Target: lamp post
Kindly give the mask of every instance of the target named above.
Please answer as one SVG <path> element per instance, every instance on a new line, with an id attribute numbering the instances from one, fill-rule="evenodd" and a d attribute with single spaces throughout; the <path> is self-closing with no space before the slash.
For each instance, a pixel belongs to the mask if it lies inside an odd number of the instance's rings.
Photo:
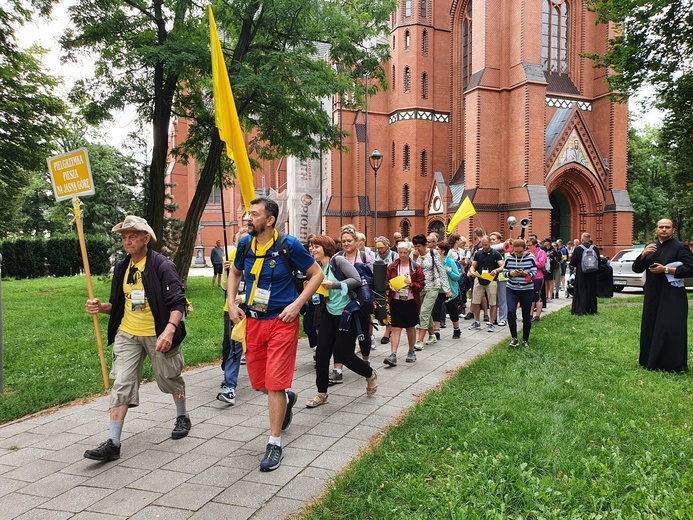
<path id="1" fill-rule="evenodd" d="M 374 239 L 378 238 L 378 211 L 377 188 L 377 174 L 382 164 L 383 156 L 376 148 L 371 154 L 369 158 L 370 165 L 374 172 L 374 204 L 375 208 L 374 223 Z"/>

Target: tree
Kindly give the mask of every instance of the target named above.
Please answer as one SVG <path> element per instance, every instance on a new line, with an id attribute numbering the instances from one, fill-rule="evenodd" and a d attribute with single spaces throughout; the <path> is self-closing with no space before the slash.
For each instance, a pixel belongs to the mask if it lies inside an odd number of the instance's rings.
<path id="1" fill-rule="evenodd" d="M 652 235 L 656 222 L 664 216 L 670 215 L 674 193 L 673 177 L 661 145 L 662 141 L 660 128 L 647 127 L 642 130 L 631 128 L 629 132 L 628 173 L 628 189 L 633 207 L 635 211 L 633 232 L 635 240 L 646 243 L 652 240 Z"/>
<path id="2" fill-rule="evenodd" d="M 330 2 L 306 2 L 302 0 L 279 0 L 265 4 L 255 0 L 242 1 L 215 6 L 216 17 L 224 31 L 230 52 L 229 68 L 239 114 L 246 130 L 256 136 L 251 147 L 261 158 L 287 154 L 305 157 L 336 146 L 340 134 L 320 105 L 320 99 L 336 94 L 354 92 L 357 100 L 364 92 L 357 79 L 370 72 L 369 87 L 374 90 L 384 83 L 385 74 L 380 64 L 388 55 L 388 40 L 376 41 L 376 37 L 388 34 L 388 17 L 396 5 L 393 0 Z M 185 222 L 176 261 L 185 279 L 200 216 L 213 186 L 223 152 L 208 106 L 210 87 L 209 31 L 203 12 L 188 0 L 169 3 L 157 0 L 151 6 L 132 1 L 103 0 L 95 5 L 89 0 L 79 0 L 70 11 L 76 31 L 67 33 L 62 41 L 69 54 L 80 50 L 99 51 L 96 82 L 82 85 L 74 95 L 89 100 L 87 115 L 93 120 L 105 118 L 110 110 L 132 103 L 137 105 L 142 115 L 153 122 L 154 147 L 147 187 L 148 203 L 146 215 L 157 234 L 163 229 L 164 171 L 166 167 L 168 127 L 172 114 L 195 121 L 188 143 L 174 150 L 182 161 L 192 156 L 204 163 L 195 195 Z M 318 48 L 327 50 L 323 60 Z M 224 159 L 224 171 L 232 170 Z"/>
<path id="3" fill-rule="evenodd" d="M 16 228 L 22 192 L 29 185 L 32 171 L 46 170 L 46 158 L 54 154 L 55 141 L 61 130 L 60 118 L 65 112 L 66 106 L 61 100 L 53 95 L 53 89 L 59 84 L 56 79 L 45 73 L 37 56 L 45 52 L 35 47 L 26 52 L 18 50 L 14 45 L 0 46 L 0 158 L 0 201 L 0 236 L 5 236 Z M 12 42 L 12 34 L 0 31 L 1 39 Z"/>
<path id="4" fill-rule="evenodd" d="M 614 37 L 609 40 L 606 52 L 601 55 L 592 55 L 598 65 L 612 68 L 617 73 L 607 76 L 611 90 L 618 96 L 630 95 L 647 85 L 653 86 L 655 94 L 655 105 L 666 113 L 663 124 L 660 150 L 666 150 L 669 168 L 687 198 L 691 194 L 684 187 L 690 185 L 693 168 L 693 109 L 690 102 L 693 97 L 693 0 L 594 0 L 590 7 L 598 13 L 598 22 L 615 24 L 616 32 Z M 693 209 L 680 207 L 678 229 L 690 228 L 693 221 Z"/>

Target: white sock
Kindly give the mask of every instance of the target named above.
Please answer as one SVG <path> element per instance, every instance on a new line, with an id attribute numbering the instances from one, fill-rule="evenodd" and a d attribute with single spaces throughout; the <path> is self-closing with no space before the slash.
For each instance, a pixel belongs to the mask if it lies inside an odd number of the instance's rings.
<path id="1" fill-rule="evenodd" d="M 276 437 L 270 436 L 269 439 L 268 444 L 274 444 L 278 446 L 281 446 L 281 437 Z"/>
<path id="2" fill-rule="evenodd" d="M 120 443 L 124 421 L 122 420 L 109 420 L 109 438 L 115 446 L 120 446 L 121 442 Z"/>
<path id="3" fill-rule="evenodd" d="M 337 373 L 341 374 L 343 373 L 343 369 L 335 369 L 335 370 Z"/>

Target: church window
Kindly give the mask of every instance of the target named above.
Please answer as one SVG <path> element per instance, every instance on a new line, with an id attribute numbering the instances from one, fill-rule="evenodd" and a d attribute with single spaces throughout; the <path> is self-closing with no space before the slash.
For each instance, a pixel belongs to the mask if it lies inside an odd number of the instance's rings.
<path id="1" fill-rule="evenodd" d="M 469 0 L 465 12 L 462 22 L 462 83 L 464 88 L 468 87 L 472 72 L 472 0 Z"/>
<path id="2" fill-rule="evenodd" d="M 405 48 L 407 51 L 410 47 L 411 41 L 411 34 L 409 30 L 406 30 L 405 33 Z"/>
<path id="3" fill-rule="evenodd" d="M 394 34 L 392 37 L 392 50 L 394 51 L 396 47 L 396 38 Z"/>
<path id="4" fill-rule="evenodd" d="M 396 149 L 395 141 L 392 141 L 391 148 L 391 167 L 393 168 L 395 167 Z"/>
<path id="5" fill-rule="evenodd" d="M 392 67 L 392 86 L 393 90 L 395 89 L 396 85 L 396 69 L 394 64 Z"/>
<path id="6" fill-rule="evenodd" d="M 425 19 L 426 17 L 427 19 L 427 0 L 420 0 L 420 17 Z"/>
<path id="7" fill-rule="evenodd" d="M 422 177 L 426 177 L 428 172 L 428 163 L 427 152 L 426 150 L 422 150 L 420 157 L 420 174 Z"/>
<path id="8" fill-rule="evenodd" d="M 570 18 L 570 3 L 566 0 L 543 0 L 542 25 L 542 66 L 545 71 L 567 74 L 569 68 L 568 45 L 568 37 Z"/>
<path id="9" fill-rule="evenodd" d="M 409 67 L 405 67 L 404 76 L 404 92 L 408 94 L 411 90 L 411 71 Z"/>
<path id="10" fill-rule="evenodd" d="M 412 13 L 412 0 L 405 0 L 405 17 L 411 17 Z"/>
<path id="11" fill-rule="evenodd" d="M 403 170 L 405 171 L 409 171 L 410 169 L 410 146 L 407 144 L 405 144 L 403 150 Z"/>
<path id="12" fill-rule="evenodd" d="M 400 224 L 400 229 L 403 237 L 409 237 L 410 235 L 411 224 L 409 220 L 407 219 L 403 219 Z"/>
<path id="13" fill-rule="evenodd" d="M 428 77 L 426 72 L 425 71 L 422 75 L 422 98 L 424 99 L 428 99 Z"/>
<path id="14" fill-rule="evenodd" d="M 428 53 L 428 33 L 425 29 L 422 33 L 422 53 L 425 57 Z"/>
<path id="15" fill-rule="evenodd" d="M 404 184 L 403 189 L 403 209 L 408 211 L 409 207 L 410 193 L 410 189 L 408 184 Z"/>

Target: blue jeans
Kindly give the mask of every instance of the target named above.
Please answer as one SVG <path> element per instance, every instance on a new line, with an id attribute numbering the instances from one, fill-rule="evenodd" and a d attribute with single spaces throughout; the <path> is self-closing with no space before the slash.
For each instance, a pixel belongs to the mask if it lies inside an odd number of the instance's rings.
<path id="1" fill-rule="evenodd" d="M 224 372 L 224 387 L 235 390 L 237 384 L 240 367 L 240 362 L 242 354 L 242 344 L 231 339 L 232 330 L 234 325 L 233 321 L 229 318 L 229 314 L 225 311 L 224 316 L 224 329 L 223 350 L 225 357 L 222 361 L 222 368 Z"/>

